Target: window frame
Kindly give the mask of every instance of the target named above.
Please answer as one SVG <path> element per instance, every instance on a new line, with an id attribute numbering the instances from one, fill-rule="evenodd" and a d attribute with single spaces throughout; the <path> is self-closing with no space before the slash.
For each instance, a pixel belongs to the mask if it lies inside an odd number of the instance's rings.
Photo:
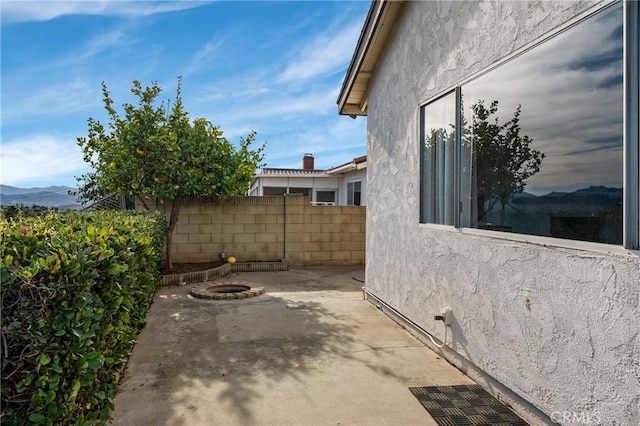
<path id="1" fill-rule="evenodd" d="M 639 86 L 640 48 L 640 4 L 636 1 L 624 1 L 623 6 L 623 126 L 624 131 L 623 138 L 623 247 L 630 249 L 640 250 L 640 111 L 639 104 L 640 90 Z"/>
<path id="2" fill-rule="evenodd" d="M 332 188 L 314 188 L 313 195 L 313 199 L 312 204 L 317 205 L 337 205 L 338 199 L 338 197 L 337 190 Z M 318 201 L 318 192 L 332 192 L 334 196 L 334 200 L 331 202 Z"/>
<path id="3" fill-rule="evenodd" d="M 346 206 L 362 206 L 362 179 L 355 179 L 346 182 Z M 360 184 L 360 188 L 358 192 L 360 195 L 359 200 L 359 204 L 355 204 L 355 186 L 356 182 Z M 349 188 L 351 184 L 353 188 L 352 192 Z M 352 199 L 351 204 L 349 200 L 350 195 Z"/>
<path id="4" fill-rule="evenodd" d="M 459 227 L 460 215 L 455 207 L 460 205 L 459 201 L 460 197 L 460 138 L 461 112 L 460 108 L 461 102 L 461 94 L 460 87 L 456 87 L 441 94 L 423 105 L 419 106 L 419 148 L 420 170 L 420 190 L 419 217 L 420 223 Z M 453 94 L 454 110 L 454 128 L 455 134 L 452 163 L 454 168 L 453 173 L 453 181 L 452 185 L 454 189 L 452 204 L 453 211 L 452 212 L 453 217 L 452 224 L 426 220 L 427 215 L 425 203 L 425 191 L 423 187 L 425 178 L 424 173 L 426 164 L 424 144 L 426 135 L 425 131 L 426 117 L 426 109 L 431 105 L 443 100 Z M 435 205 L 435 211 L 440 208 L 437 203 L 439 200 L 437 198 L 430 203 Z M 444 200 L 443 210 L 446 210 L 447 201 Z M 444 163 L 445 168 L 449 163 Z M 444 176 L 448 173 L 445 169 Z"/>
<path id="5" fill-rule="evenodd" d="M 462 95 L 464 86 L 469 83 L 559 35 L 567 30 L 620 3 L 618 0 L 608 4 L 597 6 L 572 20 L 557 29 L 522 47 L 509 55 L 440 92 L 418 105 L 418 133 L 419 181 L 418 190 L 419 208 L 418 217 L 420 225 L 433 228 L 453 230 L 466 234 L 533 243 L 548 246 L 554 246 L 611 253 L 616 252 L 626 254 L 640 250 L 640 173 L 639 108 L 639 83 L 640 31 L 640 2 L 623 1 L 623 142 L 623 218 L 622 245 L 559 238 L 555 237 L 494 231 L 461 226 L 461 151 Z M 424 108 L 455 91 L 456 97 L 455 135 L 454 186 L 454 205 L 460 207 L 455 209 L 453 225 L 423 222 L 423 201 L 422 172 L 424 165 L 423 151 L 424 133 Z"/>

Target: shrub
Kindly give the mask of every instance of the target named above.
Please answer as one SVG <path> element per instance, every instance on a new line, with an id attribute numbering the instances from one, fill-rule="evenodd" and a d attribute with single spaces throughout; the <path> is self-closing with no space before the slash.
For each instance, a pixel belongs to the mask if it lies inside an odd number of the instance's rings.
<path id="1" fill-rule="evenodd" d="M 16 217 L 10 220 L 0 218 L 1 236 L 0 277 L 2 284 L 2 305 L 0 329 L 2 424 L 89 424 L 104 423 L 109 419 L 118 380 L 137 336 L 145 324 L 144 320 L 159 274 L 166 223 L 161 215 L 109 212 L 73 213 L 52 213 L 42 217 Z"/>

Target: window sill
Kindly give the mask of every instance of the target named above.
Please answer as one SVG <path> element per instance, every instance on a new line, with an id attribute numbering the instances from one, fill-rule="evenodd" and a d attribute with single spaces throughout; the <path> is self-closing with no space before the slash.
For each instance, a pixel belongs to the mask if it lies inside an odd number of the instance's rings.
<path id="1" fill-rule="evenodd" d="M 630 256 L 640 258 L 640 251 L 627 249 L 622 246 L 590 242 L 532 235 L 520 234 L 470 228 L 458 228 L 448 225 L 425 223 L 420 223 L 420 227 L 464 234 L 502 240 L 533 244 L 545 247 L 552 247 L 592 252 L 621 256 Z"/>
<path id="2" fill-rule="evenodd" d="M 640 257 L 640 251 L 626 249 L 622 246 L 600 243 L 565 239 L 541 236 L 511 233 L 471 228 L 453 228 L 463 234 L 472 235 L 518 242 L 533 244 L 546 247 L 553 247 L 602 253 L 605 254 Z"/>

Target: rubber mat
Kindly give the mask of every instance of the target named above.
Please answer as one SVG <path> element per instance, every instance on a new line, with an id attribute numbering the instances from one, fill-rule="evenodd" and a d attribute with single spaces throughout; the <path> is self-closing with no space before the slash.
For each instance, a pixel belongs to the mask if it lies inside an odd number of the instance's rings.
<path id="1" fill-rule="evenodd" d="M 524 421 L 503 404 L 478 385 L 459 385 L 455 386 L 409 387 L 412 393 L 430 414 L 439 426 L 478 426 L 482 425 L 489 426 L 528 426 L 528 423 Z"/>

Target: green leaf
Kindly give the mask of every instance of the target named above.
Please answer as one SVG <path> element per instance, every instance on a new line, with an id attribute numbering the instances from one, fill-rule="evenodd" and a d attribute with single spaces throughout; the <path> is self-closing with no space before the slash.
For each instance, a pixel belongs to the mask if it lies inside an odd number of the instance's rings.
<path id="1" fill-rule="evenodd" d="M 45 416 L 39 413 L 33 413 L 29 416 L 29 420 L 34 423 L 39 424 L 40 424 L 44 423 L 45 419 Z"/>
<path id="2" fill-rule="evenodd" d="M 81 376 L 80 381 L 81 386 L 86 386 L 94 382 L 96 377 L 96 376 L 95 372 L 90 371 L 92 372 L 88 372 Z"/>
<path id="3" fill-rule="evenodd" d="M 39 363 L 42 365 L 48 365 L 51 360 L 51 358 L 49 356 L 44 353 L 42 353 L 39 357 Z"/>
<path id="4" fill-rule="evenodd" d="M 90 352 L 85 355 L 85 359 L 90 360 L 88 359 L 93 359 L 97 358 L 100 354 L 101 353 L 97 351 L 93 351 L 91 352 Z"/>
<path id="5" fill-rule="evenodd" d="M 69 400 L 73 400 L 77 397 L 78 391 L 79 391 L 81 386 L 80 381 L 81 380 L 76 380 L 73 385 L 69 399 Z"/>
<path id="6" fill-rule="evenodd" d="M 126 270 L 126 267 L 122 265 L 116 263 L 112 263 L 107 270 L 108 275 L 116 275 L 120 274 Z"/>

